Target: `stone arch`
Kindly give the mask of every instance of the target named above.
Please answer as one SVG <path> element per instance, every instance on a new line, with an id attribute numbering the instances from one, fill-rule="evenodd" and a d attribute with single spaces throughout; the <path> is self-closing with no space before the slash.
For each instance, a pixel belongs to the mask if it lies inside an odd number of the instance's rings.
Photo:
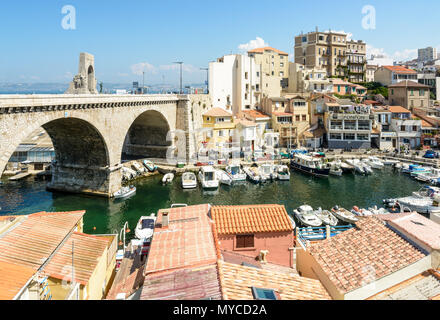
<path id="1" fill-rule="evenodd" d="M 173 143 L 167 139 L 171 128 L 168 119 L 160 112 L 156 110 L 147 110 L 137 116 L 131 124 L 126 135 L 121 155 L 122 158 L 130 159 L 137 158 L 165 158 L 167 154 L 167 150 L 171 147 Z"/>

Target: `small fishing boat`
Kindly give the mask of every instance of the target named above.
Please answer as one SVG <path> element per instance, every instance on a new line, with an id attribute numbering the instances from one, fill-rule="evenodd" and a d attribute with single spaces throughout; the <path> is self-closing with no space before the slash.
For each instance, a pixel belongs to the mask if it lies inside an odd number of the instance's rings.
<path id="1" fill-rule="evenodd" d="M 361 162 L 357 159 L 346 159 L 345 162 L 354 167 L 356 173 L 361 174 L 366 174 L 365 170 L 364 169 L 364 165 L 360 163 Z"/>
<path id="2" fill-rule="evenodd" d="M 196 175 L 192 172 L 185 172 L 182 176 L 182 188 L 185 189 L 192 189 L 197 188 L 197 180 Z"/>
<path id="3" fill-rule="evenodd" d="M 301 154 L 295 154 L 290 164 L 293 169 L 318 177 L 328 177 L 330 172 L 330 168 L 324 165 L 321 158 L 316 158 Z"/>
<path id="4" fill-rule="evenodd" d="M 274 168 L 272 164 L 269 164 L 268 163 L 260 165 L 259 170 L 261 181 L 264 182 L 269 181 L 274 179 Z"/>
<path id="5" fill-rule="evenodd" d="M 320 219 L 321 219 L 324 224 L 326 225 L 335 226 L 338 224 L 338 220 L 331 212 L 327 210 L 323 210 L 320 208 L 319 207 L 317 211 L 315 211 L 315 215 Z"/>
<path id="6" fill-rule="evenodd" d="M 354 214 L 361 217 L 366 216 L 370 216 L 374 214 L 371 211 L 361 208 L 356 207 L 358 206 L 354 206 L 351 211 Z"/>
<path id="7" fill-rule="evenodd" d="M 228 186 L 232 185 L 233 181 L 232 177 L 225 171 L 220 169 L 217 169 L 216 172 L 217 178 L 218 178 L 220 183 Z"/>
<path id="8" fill-rule="evenodd" d="M 261 179 L 258 169 L 258 167 L 253 166 L 251 167 L 244 167 L 243 169 L 247 176 L 247 177 L 251 182 L 256 183 L 260 183 Z"/>
<path id="9" fill-rule="evenodd" d="M 335 162 L 331 162 L 330 164 L 329 162 L 330 170 L 330 175 L 337 176 L 342 176 L 343 172 L 342 168 L 341 167 L 340 163 Z"/>
<path id="10" fill-rule="evenodd" d="M 149 172 L 153 172 L 157 170 L 157 166 L 155 165 L 154 164 L 152 161 L 148 160 L 143 160 L 143 165 L 147 168 Z"/>
<path id="11" fill-rule="evenodd" d="M 289 181 L 291 176 L 289 167 L 285 165 L 280 165 L 276 167 L 275 172 L 277 179 L 283 181 Z"/>
<path id="12" fill-rule="evenodd" d="M 245 181 L 246 179 L 246 173 L 241 169 L 240 164 L 239 162 L 234 162 L 226 167 L 226 171 L 232 178 L 234 182 L 241 181 Z"/>
<path id="13" fill-rule="evenodd" d="M 416 178 L 420 175 L 423 174 L 423 175 L 431 173 L 433 168 L 429 167 L 424 167 L 422 166 L 412 171 L 410 174 L 411 177 Z"/>
<path id="14" fill-rule="evenodd" d="M 172 173 L 168 173 L 163 176 L 162 181 L 163 184 L 167 184 L 171 183 L 174 179 L 174 174 Z"/>
<path id="15" fill-rule="evenodd" d="M 384 208 L 377 208 L 377 206 L 375 206 L 371 208 L 368 208 L 368 211 L 372 212 L 374 215 L 389 214 L 391 213 L 386 209 Z"/>
<path id="16" fill-rule="evenodd" d="M 123 187 L 112 195 L 116 199 L 121 199 L 130 197 L 136 193 L 136 187 L 132 186 L 125 186 L 127 187 Z"/>
<path id="17" fill-rule="evenodd" d="M 304 225 L 306 226 L 313 227 L 318 227 L 322 225 L 322 220 L 318 218 L 313 209 L 313 208 L 307 205 L 303 205 L 293 211 L 298 220 Z"/>
<path id="18" fill-rule="evenodd" d="M 370 166 L 365 163 L 363 163 L 363 168 L 365 172 L 365 174 L 372 174 L 373 172 L 372 168 L 370 167 L 372 166 Z"/>
<path id="19" fill-rule="evenodd" d="M 217 189 L 219 186 L 219 182 L 218 178 L 216 174 L 216 170 L 211 166 L 204 166 L 203 168 L 202 166 L 198 174 L 203 189 Z"/>
<path id="20" fill-rule="evenodd" d="M 156 219 L 156 217 L 153 213 L 149 216 L 142 216 L 139 220 L 137 225 L 135 229 L 135 235 L 137 239 L 142 240 L 147 240 L 151 238 L 153 236 Z"/>
<path id="21" fill-rule="evenodd" d="M 411 196 L 404 197 L 395 199 L 383 199 L 384 204 L 388 207 L 392 207 L 397 205 L 398 203 L 401 207 L 405 207 L 413 211 L 424 214 L 436 213 L 440 213 L 440 188 L 430 186 L 426 186 L 415 193 L 414 191 Z"/>
<path id="22" fill-rule="evenodd" d="M 139 174 L 142 174 L 146 172 L 146 168 L 142 167 L 138 162 L 135 161 L 131 163 L 132 168 Z"/>
<path id="23" fill-rule="evenodd" d="M 347 223 L 353 224 L 357 222 L 359 220 L 358 219 L 355 214 L 343 208 L 338 208 L 340 207 L 336 206 L 332 208 L 331 212 L 334 216 L 343 221 Z"/>
<path id="24" fill-rule="evenodd" d="M 420 171 L 420 170 L 424 171 L 425 170 L 421 169 L 421 166 L 417 164 L 403 164 L 401 168 L 401 172 L 403 173 L 410 174 L 415 171 Z"/>

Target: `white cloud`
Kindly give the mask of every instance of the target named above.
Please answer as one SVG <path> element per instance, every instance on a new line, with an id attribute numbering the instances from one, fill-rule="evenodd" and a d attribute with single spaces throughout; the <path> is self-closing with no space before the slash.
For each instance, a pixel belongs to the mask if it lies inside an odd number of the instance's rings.
<path id="1" fill-rule="evenodd" d="M 152 65 L 146 62 L 140 62 L 142 63 L 138 63 L 131 66 L 131 70 L 134 75 L 142 75 L 144 71 L 145 72 L 148 72 L 154 74 L 156 73 L 156 68 Z"/>
<path id="2" fill-rule="evenodd" d="M 255 40 L 251 40 L 247 43 L 243 44 L 240 44 L 238 47 L 239 50 L 243 51 L 247 51 L 252 50 L 258 48 L 270 46 L 260 37 L 256 37 L 256 39 Z"/>
<path id="3" fill-rule="evenodd" d="M 417 49 L 404 49 L 399 51 L 395 51 L 393 54 L 389 54 L 385 52 L 384 48 L 376 48 L 372 46 L 367 44 L 367 58 L 370 58 L 372 54 L 373 55 L 377 57 L 378 56 L 382 56 L 385 58 L 391 59 L 396 62 L 403 61 L 413 60 L 413 59 L 417 58 Z"/>

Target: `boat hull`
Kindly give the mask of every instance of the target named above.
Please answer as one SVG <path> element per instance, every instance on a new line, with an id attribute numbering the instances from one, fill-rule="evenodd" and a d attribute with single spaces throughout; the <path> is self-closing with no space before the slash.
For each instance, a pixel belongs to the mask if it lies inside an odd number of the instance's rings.
<path id="1" fill-rule="evenodd" d="M 303 166 L 293 161 L 290 164 L 291 168 L 298 171 L 303 172 L 303 173 L 318 177 L 328 177 L 330 173 L 330 169 L 319 169 Z"/>

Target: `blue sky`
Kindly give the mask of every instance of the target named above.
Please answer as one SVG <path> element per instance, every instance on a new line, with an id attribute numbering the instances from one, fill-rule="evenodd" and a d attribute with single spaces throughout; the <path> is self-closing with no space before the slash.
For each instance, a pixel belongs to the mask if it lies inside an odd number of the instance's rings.
<path id="1" fill-rule="evenodd" d="M 79 53 L 84 51 L 94 54 L 98 81 L 127 83 L 142 79 L 141 71 L 146 70 L 146 84 L 161 83 L 164 78 L 165 83 L 176 84 L 178 80 L 178 71 L 172 61 L 185 61 L 184 82 L 203 82 L 207 73 L 198 69 L 224 54 L 241 52 L 238 47 L 260 37 L 260 42 L 293 54 L 293 39 L 298 33 L 313 31 L 317 25 L 320 30 L 338 30 L 353 34 L 353 38 L 365 40 L 374 52 L 384 52 L 390 56 L 400 58 L 413 57 L 417 48 L 429 46 L 440 47 L 440 35 L 437 18 L 440 11 L 440 0 L 420 0 L 416 2 L 407 0 L 364 0 L 307 1 L 289 0 L 265 1 L 229 0 L 217 1 L 205 0 L 177 1 L 167 0 L 157 1 L 71 0 L 67 1 L 47 0 L 5 1 L 0 2 L 0 33 L 2 45 L 0 52 L 0 82 L 69 82 L 77 70 Z M 366 30 L 362 28 L 362 7 L 370 4 L 376 8 L 376 30 Z M 67 4 L 76 8 L 76 30 L 64 30 L 60 24 L 64 16 L 60 11 Z"/>

